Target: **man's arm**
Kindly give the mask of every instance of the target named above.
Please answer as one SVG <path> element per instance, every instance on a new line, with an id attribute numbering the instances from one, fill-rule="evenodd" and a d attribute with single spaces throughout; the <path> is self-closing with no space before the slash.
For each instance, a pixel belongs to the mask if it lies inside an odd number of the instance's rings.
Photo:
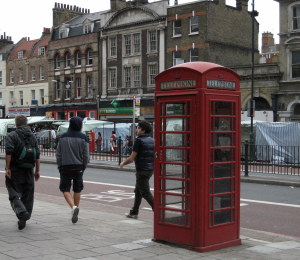
<path id="1" fill-rule="evenodd" d="M 40 159 L 37 159 L 36 161 L 35 172 L 34 177 L 35 175 L 35 181 L 38 181 L 40 177 Z"/>
<path id="2" fill-rule="evenodd" d="M 10 167 L 11 161 L 11 155 L 7 155 L 7 153 L 5 157 L 6 164 L 5 171 L 5 175 L 9 178 L 11 178 L 11 171 Z"/>
<path id="3" fill-rule="evenodd" d="M 120 164 L 120 168 L 122 168 L 126 165 L 132 163 L 136 158 L 138 153 L 133 151 L 129 157 L 123 162 Z"/>

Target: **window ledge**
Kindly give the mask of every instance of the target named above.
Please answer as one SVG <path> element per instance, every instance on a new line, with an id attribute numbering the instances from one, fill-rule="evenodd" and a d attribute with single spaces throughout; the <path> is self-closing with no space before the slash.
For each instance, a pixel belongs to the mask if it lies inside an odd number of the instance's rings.
<path id="1" fill-rule="evenodd" d="M 75 100 L 81 100 L 83 98 L 81 97 L 76 97 Z"/>
<path id="2" fill-rule="evenodd" d="M 178 35 L 173 35 L 172 39 L 173 38 L 178 38 L 182 37 L 182 34 Z"/>
<path id="3" fill-rule="evenodd" d="M 195 35 L 199 35 L 199 32 L 192 32 L 194 33 L 190 33 L 187 35 L 191 36 Z"/>
<path id="4" fill-rule="evenodd" d="M 53 100 L 55 101 L 61 101 L 61 99 L 59 98 L 57 99 Z"/>
<path id="5" fill-rule="evenodd" d="M 92 64 L 87 64 L 86 67 L 92 67 L 94 65 Z"/>

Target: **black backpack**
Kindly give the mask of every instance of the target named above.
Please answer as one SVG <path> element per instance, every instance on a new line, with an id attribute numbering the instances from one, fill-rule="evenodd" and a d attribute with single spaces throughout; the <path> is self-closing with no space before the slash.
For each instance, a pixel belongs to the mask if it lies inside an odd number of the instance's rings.
<path id="1" fill-rule="evenodd" d="M 18 150 L 17 155 L 16 161 L 17 167 L 30 169 L 28 168 L 34 168 L 37 156 L 37 149 L 31 145 L 30 138 L 31 137 L 25 138 L 27 139 L 22 139 L 18 132 L 16 132 L 20 140 L 21 145 L 20 146 Z"/>

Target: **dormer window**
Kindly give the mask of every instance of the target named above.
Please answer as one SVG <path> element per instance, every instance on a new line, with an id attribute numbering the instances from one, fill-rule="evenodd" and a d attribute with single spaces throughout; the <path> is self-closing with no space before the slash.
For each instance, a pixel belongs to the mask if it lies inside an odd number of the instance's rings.
<path id="1" fill-rule="evenodd" d="M 18 51 L 18 59 L 23 59 L 24 55 L 24 51 L 22 50 L 23 51 Z"/>
<path id="2" fill-rule="evenodd" d="M 59 30 L 59 39 L 62 39 L 68 37 L 69 32 L 69 28 L 67 28 L 64 24 Z"/>
<path id="3" fill-rule="evenodd" d="M 83 29 L 84 27 L 84 32 L 82 33 L 87 34 L 92 32 L 92 24 L 87 24 L 89 25 L 84 25 Z"/>
<path id="4" fill-rule="evenodd" d="M 41 56 L 45 56 L 46 47 L 44 46 L 43 46 L 39 48 L 38 51 L 38 55 Z"/>

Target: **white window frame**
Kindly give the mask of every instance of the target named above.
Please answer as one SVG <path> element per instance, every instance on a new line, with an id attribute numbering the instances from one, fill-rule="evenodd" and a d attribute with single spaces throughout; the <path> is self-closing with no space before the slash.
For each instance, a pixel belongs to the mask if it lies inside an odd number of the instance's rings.
<path id="1" fill-rule="evenodd" d="M 59 39 L 67 38 L 69 33 L 69 28 L 63 27 L 59 29 Z"/>
<path id="2" fill-rule="evenodd" d="M 158 64 L 156 63 L 148 63 L 148 85 L 151 86 L 155 86 L 155 78 L 158 73 Z"/>
<path id="3" fill-rule="evenodd" d="M 81 58 L 81 54 L 80 50 L 77 50 L 75 53 L 75 61 L 76 67 L 81 67 L 81 62 L 82 62 Z"/>
<path id="4" fill-rule="evenodd" d="M 24 95 L 23 91 L 19 91 L 19 93 L 20 105 L 23 106 L 24 104 Z"/>
<path id="5" fill-rule="evenodd" d="M 56 99 L 61 99 L 61 85 L 59 80 L 56 80 L 55 85 L 55 95 Z"/>
<path id="6" fill-rule="evenodd" d="M 9 103 L 10 101 L 11 106 L 14 106 L 15 102 L 14 95 L 14 91 L 10 91 L 9 93 L 10 97 Z"/>
<path id="7" fill-rule="evenodd" d="M 182 51 L 178 50 L 176 51 L 174 51 L 173 54 L 173 66 L 178 65 L 184 63 L 184 60 L 182 58 Z"/>
<path id="8" fill-rule="evenodd" d="M 292 19 L 291 21 L 292 27 L 291 25 L 292 30 L 300 30 L 300 4 L 299 2 L 294 4 L 292 5 L 294 6 L 291 6 Z M 298 16 L 294 16 L 294 9 L 297 8 L 299 9 L 299 13 Z M 297 28 L 295 28 L 295 18 L 297 22 Z"/>
<path id="9" fill-rule="evenodd" d="M 57 53 L 54 57 L 54 69 L 59 70 L 61 65 L 61 58 L 60 54 Z"/>
<path id="10" fill-rule="evenodd" d="M 93 52 L 91 48 L 90 47 L 87 51 L 86 56 L 86 64 L 89 65 L 93 65 Z"/>
<path id="11" fill-rule="evenodd" d="M 132 35 L 124 35 L 124 55 L 127 56 L 131 55 L 132 51 Z"/>
<path id="12" fill-rule="evenodd" d="M 23 68 L 20 68 L 19 71 L 19 82 L 24 82 L 24 72 Z"/>
<path id="13" fill-rule="evenodd" d="M 31 99 L 34 100 L 36 99 L 35 90 L 31 90 Z"/>
<path id="14" fill-rule="evenodd" d="M 197 61 L 199 61 L 199 49 L 197 48 L 193 48 L 195 49 L 190 49 L 189 52 L 190 56 L 189 54 L 190 58 L 190 62 Z M 192 53 L 196 51 L 197 51 L 197 56 L 193 55 L 196 53 Z"/>
<path id="15" fill-rule="evenodd" d="M 0 94 L 0 105 L 3 105 L 3 95 L 1 91 Z"/>
<path id="16" fill-rule="evenodd" d="M 81 98 L 82 96 L 82 89 L 81 78 L 79 77 L 77 78 L 75 78 L 76 95 L 76 98 Z"/>
<path id="17" fill-rule="evenodd" d="M 124 87 L 127 88 L 131 88 L 132 86 L 132 74 L 131 76 L 132 68 L 129 66 L 125 66 L 124 69 Z"/>
<path id="18" fill-rule="evenodd" d="M 109 70 L 109 88 L 112 89 L 116 89 L 117 87 L 117 68 L 115 67 L 110 67 Z"/>
<path id="19" fill-rule="evenodd" d="M 298 52 L 300 57 L 300 50 L 295 50 L 297 51 L 291 51 L 291 70 L 290 77 L 293 79 L 299 79 L 300 77 L 300 61 L 295 63 L 293 63 L 293 53 L 297 52 L 297 54 Z M 293 67 L 294 67 L 298 68 L 296 69 L 299 70 L 299 75 L 298 77 L 294 77 L 293 74 Z"/>
<path id="20" fill-rule="evenodd" d="M 64 58 L 65 62 L 65 68 L 70 68 L 71 60 L 71 56 L 70 52 L 67 51 L 65 54 Z"/>
<path id="21" fill-rule="evenodd" d="M 41 56 L 45 56 L 46 48 L 45 46 L 41 46 L 43 47 L 39 47 L 38 51 L 38 55 Z"/>
<path id="22" fill-rule="evenodd" d="M 83 25 L 83 34 L 87 34 L 92 32 L 93 30 L 93 25 L 94 24 L 91 23 Z"/>
<path id="23" fill-rule="evenodd" d="M 87 76 L 87 97 L 92 98 L 93 96 L 93 77 L 91 76 Z"/>
<path id="24" fill-rule="evenodd" d="M 36 67 L 35 66 L 31 66 L 31 81 L 36 81 L 36 68 L 35 70 Z"/>
<path id="25" fill-rule="evenodd" d="M 182 36 L 182 22 L 179 18 L 178 20 L 174 20 L 173 23 L 173 37 L 178 37 Z M 176 27 L 176 23 L 180 23 L 180 27 L 178 24 Z"/>
<path id="26" fill-rule="evenodd" d="M 132 47 L 133 53 L 134 54 L 139 54 L 141 51 L 141 35 L 140 33 L 136 33 L 132 35 L 133 49 Z"/>
<path id="27" fill-rule="evenodd" d="M 199 32 L 199 16 L 194 16 L 190 17 L 190 34 L 198 34 Z M 197 30 L 195 31 L 193 31 L 193 27 L 196 27 Z M 197 20 L 195 21 L 192 20 Z"/>
<path id="28" fill-rule="evenodd" d="M 132 65 L 133 79 L 133 84 L 134 88 L 138 88 L 141 87 L 141 66 L 139 65 L 134 65 L 133 67 Z"/>
<path id="29" fill-rule="evenodd" d="M 44 67 L 45 66 L 41 65 L 40 64 L 39 69 L 40 80 L 44 80 L 45 78 L 45 74 Z"/>
<path id="30" fill-rule="evenodd" d="M 23 59 L 24 57 L 24 51 L 22 50 L 20 51 L 18 51 L 18 59 Z"/>
<path id="31" fill-rule="evenodd" d="M 40 102 L 41 100 L 40 104 L 43 104 L 41 105 L 45 104 L 45 93 L 44 89 L 40 89 Z"/>
<path id="32" fill-rule="evenodd" d="M 150 53 L 157 52 L 157 32 L 156 30 L 154 31 L 148 31 L 148 50 Z"/>
<path id="33" fill-rule="evenodd" d="M 2 85 L 3 79 L 2 71 L 0 71 L 0 85 Z"/>
<path id="34" fill-rule="evenodd" d="M 117 55 L 117 37 L 110 37 L 109 40 L 109 46 L 110 44 L 109 48 L 110 52 L 109 50 L 110 54 L 109 52 L 110 55 L 108 56 L 112 57 L 116 57 Z"/>

